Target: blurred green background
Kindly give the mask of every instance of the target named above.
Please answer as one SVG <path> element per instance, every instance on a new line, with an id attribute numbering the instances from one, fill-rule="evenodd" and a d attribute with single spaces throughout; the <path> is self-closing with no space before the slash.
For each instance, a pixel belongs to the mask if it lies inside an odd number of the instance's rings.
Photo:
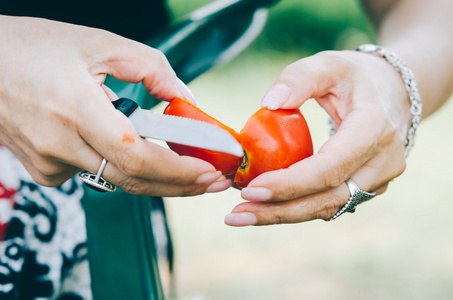
<path id="1" fill-rule="evenodd" d="M 234 228 L 224 225 L 223 219 L 241 199 L 238 191 L 231 189 L 221 193 L 185 198 L 171 198 L 166 200 L 176 253 L 176 276 L 179 299 L 251 300 L 302 299 L 312 300 L 437 299 L 451 299 L 453 294 L 453 201 L 453 159 L 450 153 L 453 148 L 453 126 L 449 119 L 453 112 L 453 104 L 451 100 L 444 108 L 423 122 L 409 159 L 407 171 L 392 183 L 386 193 L 359 207 L 355 214 L 347 214 L 333 222 L 315 221 L 301 224 L 260 227 Z M 270 9 L 269 21 L 263 33 L 252 46 L 229 64 L 205 74 L 190 84 L 199 106 L 214 117 L 239 131 L 249 116 L 258 109 L 261 98 L 285 66 L 298 59 L 325 49 L 354 49 L 357 45 L 374 40 L 373 31 L 358 2 L 351 0 L 284 0 Z M 302 108 L 313 135 L 315 152 L 328 138 L 327 114 L 311 99 Z M 169 4 L 177 18 L 211 1 L 169 0 Z"/>

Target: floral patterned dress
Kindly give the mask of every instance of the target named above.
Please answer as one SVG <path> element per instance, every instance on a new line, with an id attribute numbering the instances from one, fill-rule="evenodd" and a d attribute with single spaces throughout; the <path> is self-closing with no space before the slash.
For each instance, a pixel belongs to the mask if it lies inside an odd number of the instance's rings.
<path id="1" fill-rule="evenodd" d="M 55 189 L 37 185 L 21 164 L 7 148 L 0 146 L 0 164 L 2 168 L 0 172 L 0 231 L 2 238 L 0 242 L 0 299 L 21 299 L 25 300 L 38 299 L 81 300 L 92 299 L 89 269 L 87 257 L 85 219 L 81 203 L 83 192 L 80 181 L 74 177 Z"/>

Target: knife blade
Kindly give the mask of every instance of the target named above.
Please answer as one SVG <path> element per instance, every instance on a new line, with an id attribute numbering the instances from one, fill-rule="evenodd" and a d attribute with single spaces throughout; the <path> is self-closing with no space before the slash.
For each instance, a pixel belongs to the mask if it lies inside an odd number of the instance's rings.
<path id="1" fill-rule="evenodd" d="M 179 144 L 231 154 L 240 157 L 244 156 L 242 147 L 232 135 L 227 131 L 214 125 L 205 122 L 187 118 L 175 116 L 158 114 L 151 111 L 140 108 L 136 102 L 127 98 L 121 98 L 112 102 L 116 109 L 117 109 L 127 116 L 136 129 L 139 135 L 143 137 L 156 139 Z"/>

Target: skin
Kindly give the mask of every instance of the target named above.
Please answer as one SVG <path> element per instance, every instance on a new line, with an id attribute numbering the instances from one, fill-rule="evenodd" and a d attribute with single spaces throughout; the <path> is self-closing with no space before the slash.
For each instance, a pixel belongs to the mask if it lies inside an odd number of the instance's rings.
<path id="1" fill-rule="evenodd" d="M 351 177 L 363 191 L 375 191 L 378 195 L 384 193 L 390 181 L 404 172 L 406 163 L 403 151 L 405 138 L 410 121 L 409 101 L 400 76 L 385 60 L 376 56 L 352 51 L 327 51 L 299 60 L 285 68 L 263 99 L 261 104 L 270 108 L 299 108 L 308 98 L 315 98 L 332 118 L 338 127 L 337 133 L 324 144 L 317 154 L 285 169 L 260 175 L 241 191 L 242 198 L 249 201 L 239 204 L 225 219 L 225 223 L 232 226 L 263 225 L 304 222 L 316 219 L 329 220 L 347 201 L 350 193 L 344 181 Z M 426 118 L 445 103 L 453 91 L 453 40 L 449 28 L 453 28 L 453 2 L 449 0 L 394 0 L 378 1 L 364 0 L 364 5 L 377 27 L 379 34 L 378 44 L 398 54 L 412 70 L 418 83 L 424 107 L 423 117 Z"/>
<path id="2" fill-rule="evenodd" d="M 157 98 L 168 101 L 176 97 L 193 99 L 189 90 L 177 77 L 162 53 L 144 45 L 101 30 L 35 18 L 0 16 L 0 40 L 7 41 L 8 47 L 2 47 L 0 59 L 0 144 L 7 147 L 22 163 L 37 183 L 47 186 L 58 186 L 82 169 L 96 173 L 104 156 L 109 161 L 102 176 L 129 193 L 165 196 L 175 196 L 192 195 L 223 190 L 232 185 L 211 165 L 195 158 L 181 157 L 171 151 L 140 138 L 129 120 L 114 108 L 110 101 L 118 99 L 103 83 L 107 74 L 124 81 L 143 84 L 150 93 Z"/>
<path id="3" fill-rule="evenodd" d="M 174 97 L 192 99 L 190 92 L 177 78 L 162 53 L 149 47 L 101 30 L 40 19 L 0 16 L 0 39 L 9 42 L 0 52 L 0 143 L 14 153 L 37 183 L 48 186 L 58 186 L 82 169 L 96 173 L 104 156 L 109 161 L 102 176 L 129 193 L 165 196 L 184 196 L 224 190 L 231 185 L 212 165 L 194 158 L 183 157 L 140 138 L 127 118 L 113 108 L 110 102 L 117 98 L 103 83 L 107 73 L 126 82 L 142 83 L 153 96 L 168 101 Z M 238 205 L 224 221 L 233 226 L 291 223 L 320 219 L 328 220 L 348 200 L 349 192 L 344 182 L 350 177 L 364 190 L 383 194 L 391 180 L 403 173 L 406 165 L 403 149 L 410 116 L 408 100 L 399 75 L 387 62 L 375 56 L 351 51 L 321 52 L 298 61 L 285 68 L 263 99 L 262 105 L 271 108 L 299 108 L 308 98 L 315 98 L 339 126 L 337 133 L 312 157 L 283 170 L 266 173 L 256 178 L 240 193 L 247 202 Z M 452 93 L 453 67 L 453 42 L 448 28 L 453 28 L 453 2 L 449 0 L 362 0 L 379 30 L 379 44 L 399 54 L 414 72 L 420 87 L 426 117 L 439 108 Z"/>

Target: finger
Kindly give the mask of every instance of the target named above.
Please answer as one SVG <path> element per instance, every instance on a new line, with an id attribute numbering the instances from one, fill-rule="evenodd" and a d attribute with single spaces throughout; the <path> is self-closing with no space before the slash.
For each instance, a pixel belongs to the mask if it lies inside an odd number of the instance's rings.
<path id="1" fill-rule="evenodd" d="M 79 171 L 79 169 L 51 155 L 44 156 L 35 149 L 32 144 L 27 143 L 22 139 L 16 138 L 13 143 L 8 143 L 8 148 L 21 163 L 31 176 L 36 183 L 45 186 L 59 186 Z"/>
<path id="2" fill-rule="evenodd" d="M 20 156 L 16 156 L 20 161 L 32 178 L 36 183 L 44 186 L 53 187 L 59 186 L 75 175 L 79 170 L 79 169 L 69 165 L 60 163 L 56 163 L 44 162 L 47 166 L 44 172 L 42 166 L 36 167 L 36 161 L 30 162 L 29 158 L 25 159 Z"/>
<path id="3" fill-rule="evenodd" d="M 397 177 L 403 173 L 406 166 L 404 158 L 404 154 L 388 156 L 384 154 L 380 154 L 372 160 L 365 163 L 355 171 L 353 175 L 350 175 L 356 167 L 349 166 L 342 161 L 339 167 L 330 168 L 323 170 L 319 167 L 329 163 L 324 162 L 320 163 L 320 160 L 314 157 L 309 158 L 286 169 L 263 174 L 251 182 L 248 187 L 242 189 L 241 194 L 242 198 L 249 201 L 287 201 L 334 188 L 340 185 L 352 176 L 359 179 L 361 189 L 368 191 L 376 191 L 389 181 Z M 350 164 L 355 164 L 354 158 Z"/>
<path id="4" fill-rule="evenodd" d="M 147 170 L 156 177 L 155 181 L 126 174 L 112 163 L 108 161 L 103 172 L 102 177 L 127 192 L 133 194 L 156 196 L 189 196 L 201 194 L 206 192 L 211 193 L 222 191 L 230 187 L 233 182 L 223 176 L 220 171 L 210 171 L 202 173 L 194 180 L 188 181 L 183 171 L 176 170 L 170 171 L 169 175 L 173 178 L 167 182 L 160 182 L 160 177 L 156 175 L 161 170 L 166 170 L 172 166 L 169 164 L 165 167 L 159 165 L 157 170 Z M 79 150 L 75 155 L 81 161 L 84 169 L 96 175 L 104 158 L 88 144 L 84 148 Z M 170 153 L 172 162 L 179 161 L 179 166 L 191 168 L 191 162 L 200 162 L 205 164 L 205 162 L 195 158 L 189 157 L 179 157 L 176 153 L 145 141 L 148 144 L 153 148 L 163 151 L 162 153 Z M 154 152 L 160 160 L 164 163 L 163 155 Z"/>
<path id="5" fill-rule="evenodd" d="M 140 140 L 141 146 L 138 146 L 143 153 L 134 152 L 133 146 L 127 146 L 127 150 L 122 150 L 123 157 L 117 153 L 113 156 L 111 152 L 103 154 L 101 150 L 93 150 L 93 153 L 87 151 L 78 153 L 79 160 L 83 160 L 83 168 L 95 174 L 104 156 L 109 162 L 109 166 L 114 167 L 110 173 L 109 167 L 104 171 L 108 179 L 123 189 L 131 189 L 127 186 L 132 185 L 141 179 L 149 185 L 157 183 L 164 183 L 176 185 L 188 185 L 195 184 L 203 174 L 216 172 L 215 168 L 210 164 L 195 158 L 184 156 L 180 156 L 172 151 L 144 140 Z"/>
<path id="6" fill-rule="evenodd" d="M 391 180 L 390 181 L 385 183 L 373 191 L 376 193 L 376 195 L 380 195 L 386 192 L 388 188 L 391 181 L 393 181 L 393 179 Z"/>
<path id="7" fill-rule="evenodd" d="M 274 84 L 268 91 L 263 98 L 261 102 L 261 106 L 271 109 L 286 108 L 298 108 L 308 99 L 322 97 L 331 93 L 335 94 L 335 87 L 337 86 L 339 77 L 345 82 L 349 82 L 347 78 L 352 76 L 351 69 L 347 61 L 341 59 L 333 52 L 322 52 L 313 56 L 302 59 L 286 67 L 282 72 Z M 334 116 L 334 112 L 327 112 Z"/>
<path id="8" fill-rule="evenodd" d="M 147 181 L 137 178 L 122 178 L 121 173 L 116 170 L 114 166 L 110 166 L 110 169 L 104 174 L 106 174 L 104 178 L 108 180 L 112 182 L 116 180 L 123 183 L 121 189 L 128 193 L 132 194 L 165 197 L 182 197 L 200 195 L 206 193 L 215 193 L 223 191 L 231 187 L 232 181 L 228 179 L 226 179 L 216 172 L 210 173 L 206 173 L 203 175 L 210 175 L 205 179 L 209 179 L 208 183 L 200 184 L 197 183 L 189 185 L 181 185 Z M 113 178 L 111 181 L 108 177 L 112 174 L 120 175 L 119 178 Z M 220 178 L 216 180 L 212 179 Z"/>
<path id="9" fill-rule="evenodd" d="M 314 194 L 289 201 L 279 202 L 247 202 L 237 205 L 230 214 L 225 217 L 225 224 L 232 226 L 267 225 L 273 224 L 297 223 L 320 219 L 329 220 L 347 200 L 349 196 L 349 191 L 344 183 L 343 185 L 331 190 Z"/>
<path id="10" fill-rule="evenodd" d="M 318 153 L 295 164 L 286 169 L 264 173 L 252 180 L 246 188 L 242 190 L 242 195 L 244 199 L 253 201 L 278 200 L 289 200 L 293 199 L 339 186 L 377 153 L 379 147 L 376 142 L 379 131 L 379 123 L 373 125 L 360 114 L 356 116 L 352 116 L 343 122 L 337 133 L 325 143 Z M 262 188 L 270 189 L 271 193 L 264 193 Z M 355 129 L 354 124 L 365 124 Z M 254 188 L 259 188 L 256 193 Z"/>
<path id="11" fill-rule="evenodd" d="M 350 196 L 350 193 L 345 183 L 336 188 L 328 191 L 314 194 L 289 201 L 281 202 L 247 202 L 237 205 L 230 214 L 225 217 L 225 221 L 226 225 L 235 226 L 267 225 L 289 223 L 297 223 L 320 219 L 327 221 L 331 219 L 346 203 Z M 388 182 L 376 190 L 376 196 L 384 193 L 388 186 Z M 357 179 L 359 187 L 365 181 Z"/>
<path id="12" fill-rule="evenodd" d="M 10 149 L 15 156 L 21 163 L 36 183 L 41 185 L 54 187 L 62 184 L 77 173 L 79 170 L 78 168 L 53 158 L 45 158 L 32 151 L 22 148 L 18 152 L 16 147 Z"/>
<path id="13" fill-rule="evenodd" d="M 308 221 L 318 219 L 330 220 L 335 213 L 339 211 L 341 207 L 345 205 L 350 195 L 349 189 L 344 182 L 337 187 L 328 190 L 307 195 L 287 201 L 267 202 L 256 201 L 243 203 L 234 208 L 231 214 L 226 216 L 225 223 L 232 226 L 263 225 L 286 223 L 295 223 Z M 385 171 L 389 168 L 378 167 L 372 164 L 368 164 L 360 168 L 351 177 L 361 190 L 369 192 L 374 192 L 379 195 L 385 192 L 388 187 L 389 181 L 403 172 L 403 168 L 398 171 Z M 398 164 L 399 159 L 395 158 L 384 162 L 387 164 L 392 165 Z"/>
<path id="14" fill-rule="evenodd" d="M 106 95 L 110 100 L 110 101 L 114 101 L 118 99 L 119 97 L 108 87 L 104 84 L 102 84 L 101 88 L 102 88 Z"/>
<path id="15" fill-rule="evenodd" d="M 220 171 L 202 174 L 193 184 L 187 185 L 182 185 L 167 183 L 155 182 L 133 177 L 126 176 L 117 168 L 112 164 L 107 161 L 107 163 L 101 175 L 103 178 L 116 185 L 126 192 L 132 194 L 155 196 L 171 197 L 192 196 L 202 194 L 207 192 L 211 193 L 223 191 L 231 186 L 232 181 L 223 177 Z M 102 158 L 98 157 L 99 167 L 102 162 Z M 94 168 L 92 172 L 93 174 L 97 174 L 98 170 Z"/>
<path id="16" fill-rule="evenodd" d="M 104 43 L 97 45 L 101 50 L 102 56 L 97 57 L 98 61 L 97 67 L 92 71 L 99 74 L 109 74 L 119 80 L 133 83 L 137 83 L 141 82 L 144 86 L 152 95 L 158 99 L 169 101 L 176 97 L 183 98 L 195 103 L 195 100 L 191 91 L 176 75 L 163 53 L 160 51 L 143 44 L 119 36 L 113 35 L 108 35 L 108 39 L 102 39 Z M 108 47 L 108 43 L 114 45 L 114 47 Z"/>

